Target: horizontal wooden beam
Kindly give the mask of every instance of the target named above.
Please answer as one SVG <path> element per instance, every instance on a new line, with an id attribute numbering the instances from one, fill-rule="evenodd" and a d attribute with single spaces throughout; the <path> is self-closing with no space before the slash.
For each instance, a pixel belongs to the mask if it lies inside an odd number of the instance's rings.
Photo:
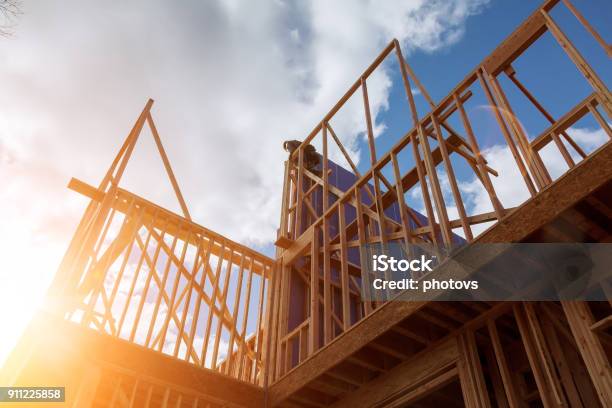
<path id="1" fill-rule="evenodd" d="M 420 385 L 449 369 L 455 364 L 459 357 L 459 352 L 455 338 L 451 338 L 431 348 L 427 348 L 349 395 L 334 405 L 335 408 L 365 406 L 383 406 L 392 403 L 403 394 L 409 393 Z"/>
<path id="2" fill-rule="evenodd" d="M 599 103 L 594 92 L 560 118 L 555 121 L 555 123 L 545 130 L 530 143 L 534 149 L 539 150 L 545 147 L 552 139 L 553 134 L 559 134 L 574 124 L 583 117 L 589 113 L 589 104 L 594 104 L 595 106 Z"/>
<path id="3" fill-rule="evenodd" d="M 176 235 L 181 239 L 186 240 L 197 246 L 197 235 L 204 239 L 212 239 L 216 245 L 212 248 L 212 253 L 225 259 L 227 255 L 222 246 L 232 248 L 232 259 L 234 264 L 239 264 L 242 256 L 246 256 L 254 259 L 253 272 L 257 274 L 269 277 L 274 261 L 268 257 L 209 229 L 198 224 L 126 190 L 119 188 L 114 206 L 116 210 L 126 214 L 129 208 L 128 202 L 134 201 L 135 205 L 144 207 L 143 218 L 143 224 L 150 220 L 154 223 L 151 227 L 166 230 L 167 234 Z M 72 178 L 68 184 L 69 188 L 96 201 L 101 202 L 106 193 L 76 178 Z M 156 212 L 157 216 L 153 217 Z"/>
<path id="4" fill-rule="evenodd" d="M 546 32 L 546 27 L 545 20 L 540 12 L 540 8 L 545 7 L 551 7 L 559 0 L 552 0 L 547 2 L 536 10 L 508 37 L 484 60 L 482 64 L 488 73 L 495 75 L 502 71 L 507 65 L 513 61 L 544 33 Z"/>
<path id="5" fill-rule="evenodd" d="M 294 241 L 290 248 L 284 251 L 282 255 L 282 262 L 284 266 L 289 265 L 293 263 L 298 257 L 306 253 L 310 248 L 314 231 L 316 225 L 312 225 L 295 241 Z"/>

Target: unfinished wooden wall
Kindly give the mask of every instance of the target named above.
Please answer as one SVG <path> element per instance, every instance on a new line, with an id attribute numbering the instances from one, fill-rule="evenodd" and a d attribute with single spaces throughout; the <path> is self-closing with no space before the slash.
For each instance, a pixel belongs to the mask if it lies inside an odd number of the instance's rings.
<path id="1" fill-rule="evenodd" d="M 273 384 L 346 332 L 385 304 L 368 296 L 371 276 L 363 270 L 364 252 L 359 250 L 367 244 L 403 244 L 428 243 L 450 248 L 456 242 L 458 232 L 469 243 L 479 239 L 474 225 L 487 222 L 493 226 L 514 210 L 503 206 L 491 180 L 498 175 L 495 163 L 485 161 L 479 142 L 482 135 L 476 134 L 466 104 L 477 93 L 486 97 L 492 116 L 514 159 L 514 163 L 530 196 L 534 198 L 555 181 L 542 157 L 542 149 L 553 146 L 564 159 L 568 172 L 590 156 L 569 134 L 568 129 L 585 117 L 591 117 L 612 140 L 612 133 L 608 123 L 612 116 L 611 94 L 605 84 L 551 16 L 554 7 L 566 7 L 610 57 L 611 48 L 570 1 L 546 1 L 505 41 L 438 102 L 432 99 L 403 56 L 399 43 L 395 40 L 390 43 L 290 156 L 286 164 L 281 220 L 277 244 L 282 265 L 273 290 L 278 297 L 271 318 L 269 382 Z M 512 64 L 545 34 L 549 33 L 592 91 L 585 99 L 576 101 L 565 114 L 554 118 L 521 79 L 521 72 Z M 392 57 L 399 65 L 409 107 L 406 116 L 413 126 L 388 152 L 377 152 L 367 87 L 368 79 Z M 567 405 L 568 394 L 576 390 L 562 375 L 563 363 L 554 359 L 559 353 L 558 344 L 542 344 L 546 331 L 553 332 L 547 321 L 542 328 L 533 313 L 541 307 L 527 304 L 513 310 L 519 336 L 517 344 L 525 344 L 545 406 Z M 360 172 L 331 124 L 335 115 L 354 95 L 363 100 L 365 126 L 369 149 L 370 169 Z M 468 166 L 487 192 L 492 211 L 468 216 L 454 169 L 457 157 Z M 540 135 L 528 137 L 508 97 L 508 87 L 521 94 L 550 124 Z M 590 327 L 596 322 L 585 315 L 587 305 L 573 306 L 555 305 L 555 310 L 565 312 L 567 334 L 578 323 Z M 337 183 L 339 170 L 329 154 L 332 145 L 339 151 L 353 177 L 349 185 Z M 468 406 L 485 406 L 478 372 L 462 373 L 477 387 L 477 394 L 463 394 Z M 426 214 L 419 214 L 405 202 L 406 191 L 417 188 L 421 191 L 421 206 Z M 495 322 L 487 324 L 485 352 L 496 358 Z M 596 346 L 593 350 L 574 349 L 574 355 L 597 360 L 605 354 Z M 471 370 L 475 370 L 474 337 L 472 333 L 466 339 L 458 338 L 464 350 L 472 350 Z M 426 114 L 419 116 L 415 102 L 415 88 L 431 107 Z M 441 185 L 441 173 L 447 175 L 452 203 L 446 202 Z M 317 146 L 320 163 L 313 167 L 308 146 Z M 398 163 L 408 156 L 414 162 L 414 167 L 403 169 Z M 607 359 L 600 360 L 598 372 L 609 370 Z M 456 206 L 458 217 L 451 220 L 448 208 Z M 593 396 L 589 387 L 583 385 L 585 397 Z M 460 129 L 449 125 L 453 118 L 462 125 Z M 594 383 L 599 376 L 594 371 L 589 373 Z M 581 344 L 575 334 L 569 342 Z M 589 344 L 595 344 L 589 328 Z M 496 393 L 502 395 L 498 380 Z M 572 362 L 577 369 L 580 358 Z M 601 401 L 608 397 L 598 394 Z"/>
<path id="2" fill-rule="evenodd" d="M 68 186 L 91 199 L 54 282 L 50 296 L 58 313 L 79 324 L 189 362 L 200 367 L 211 369 L 251 383 L 263 385 L 264 328 L 269 307 L 270 279 L 273 274 L 274 260 L 197 224 L 192 221 L 158 135 L 150 112 L 152 101 L 148 102 L 99 187 L 95 188 L 74 178 Z M 144 124 L 149 124 L 184 216 L 171 212 L 119 187 L 120 180 Z"/>

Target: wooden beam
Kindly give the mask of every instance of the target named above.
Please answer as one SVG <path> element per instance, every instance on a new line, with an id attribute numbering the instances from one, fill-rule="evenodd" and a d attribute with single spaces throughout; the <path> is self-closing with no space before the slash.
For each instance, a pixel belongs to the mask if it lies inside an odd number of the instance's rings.
<path id="1" fill-rule="evenodd" d="M 341 292 L 343 331 L 347 331 L 352 324 L 351 318 L 350 301 L 349 275 L 348 266 L 348 251 L 346 235 L 346 221 L 344 204 L 340 203 L 338 215 L 339 219 L 339 230 L 341 247 L 340 250 L 341 263 L 340 268 Z"/>
<path id="2" fill-rule="evenodd" d="M 149 125 L 157 147 L 163 162 L 166 171 L 172 185 L 173 189 L 181 207 L 184 216 L 187 220 L 191 221 L 191 217 L 179 186 L 162 143 L 160 138 L 156 127 L 150 112 L 148 112 L 146 118 Z"/>
<path id="3" fill-rule="evenodd" d="M 512 379 L 505 353 L 500 340 L 495 320 L 491 319 L 487 323 L 489 334 L 493 348 L 497 367 L 493 367 L 492 369 L 498 368 L 509 407 L 512 408 L 519 408 L 521 407 L 515 387 L 514 383 Z"/>
<path id="4" fill-rule="evenodd" d="M 274 263 L 274 260 L 256 251 L 196 223 L 188 220 L 141 197 L 126 190 L 119 188 L 117 191 L 117 199 L 115 203 L 116 209 L 125 214 L 129 208 L 128 204 L 132 198 L 135 204 L 144 208 L 143 223 L 152 217 L 155 212 L 159 214 L 152 227 L 161 230 L 164 226 L 167 218 L 171 218 L 167 228 L 167 235 L 179 234 L 180 240 L 188 240 L 192 244 L 197 245 L 196 239 L 196 235 L 201 235 L 205 238 L 211 237 L 214 241 L 218 243 L 223 241 L 235 249 L 232 259 L 234 263 L 240 263 L 240 258 L 235 254 L 240 253 L 250 256 L 253 256 L 257 261 L 254 266 L 254 272 L 261 275 L 264 269 L 262 264 L 270 265 Z M 82 181 L 72 178 L 68 186 L 69 188 L 86 196 L 96 201 L 103 200 L 106 194 L 101 191 Z M 221 249 L 220 245 L 215 245 L 212 250 L 214 255 L 221 256 Z"/>
<path id="5" fill-rule="evenodd" d="M 432 388 L 420 388 L 419 386 L 431 381 L 435 381 L 436 377 L 451 369 L 459 357 L 457 343 L 453 338 L 430 348 L 426 349 L 352 393 L 332 406 L 336 408 L 344 407 L 371 406 L 383 405 L 390 406 L 404 394 L 416 391 L 414 398 L 424 394 Z M 456 371 L 454 376 L 456 379 Z"/>
<path id="6" fill-rule="evenodd" d="M 601 403 L 604 406 L 612 406 L 612 370 L 607 356 L 597 336 L 591 331 L 591 327 L 594 323 L 593 317 L 586 303 L 577 301 L 573 302 L 567 301 L 561 302 L 572 332 L 577 341 L 578 348 L 586 366 Z"/>
<path id="7" fill-rule="evenodd" d="M 504 69 L 506 65 L 510 63 L 521 54 L 544 33 L 546 32 L 545 20 L 538 10 L 533 13 L 484 60 L 482 64 L 489 73 L 496 75 Z M 548 3 L 554 3 L 549 1 Z"/>
<path id="8" fill-rule="evenodd" d="M 458 369 L 465 406 L 468 408 L 490 408 L 490 401 L 482 370 L 474 333 L 470 329 L 457 336 L 457 340 L 460 358 L 458 364 Z"/>
<path id="9" fill-rule="evenodd" d="M 312 355 L 319 347 L 319 295 L 320 266 L 319 265 L 319 229 L 315 227 L 312 242 L 311 264 L 310 279 L 310 311 L 309 344 L 309 355 Z"/>

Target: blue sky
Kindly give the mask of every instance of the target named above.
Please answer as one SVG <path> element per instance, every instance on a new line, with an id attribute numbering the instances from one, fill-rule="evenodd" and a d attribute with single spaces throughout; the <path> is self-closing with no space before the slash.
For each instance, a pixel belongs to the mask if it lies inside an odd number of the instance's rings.
<path id="1" fill-rule="evenodd" d="M 465 28 L 464 36 L 459 42 L 443 50 L 432 53 L 417 50 L 407 58 L 409 63 L 434 100 L 438 102 L 501 43 L 538 6 L 539 2 L 518 1 L 498 1 L 491 4 L 480 14 L 471 17 Z M 518 77 L 554 117 L 559 117 L 590 93 L 592 89 L 567 57 L 550 33 L 545 33 L 514 65 Z M 567 9 L 557 6 L 553 11 L 552 16 L 579 49 L 607 85 L 612 81 L 612 73 L 609 60 L 602 49 Z M 394 66 L 393 85 L 389 101 L 390 110 L 379 115 L 378 121 L 388 124 L 387 130 L 376 143 L 381 152 L 387 151 L 398 139 L 398 135 L 404 133 L 410 124 L 410 116 L 405 121 L 402 115 L 408 114 L 404 90 L 398 72 Z M 505 77 L 501 82 L 510 99 L 510 103 L 530 135 L 537 135 L 549 123 L 529 103 Z M 612 38 L 612 25 L 608 24 L 612 16 L 612 3 L 603 0 L 577 2 L 579 9 L 604 38 Z M 502 140 L 478 138 L 483 149 Z M 424 98 L 416 96 L 421 108 L 425 107 Z M 422 108 L 419 113 L 423 115 L 426 111 Z M 485 103 L 482 97 L 479 103 Z"/>

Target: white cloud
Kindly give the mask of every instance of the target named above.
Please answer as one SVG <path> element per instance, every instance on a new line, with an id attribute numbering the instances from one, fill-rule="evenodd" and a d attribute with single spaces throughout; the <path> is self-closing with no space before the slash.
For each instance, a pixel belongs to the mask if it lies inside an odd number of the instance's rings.
<path id="1" fill-rule="evenodd" d="M 506 209 L 518 206 L 530 198 L 528 189 L 509 148 L 505 145 L 495 145 L 483 150 L 482 154 L 486 158 L 488 165 L 498 171 L 499 177 L 489 175 L 498 198 Z M 465 180 L 458 179 L 458 185 L 465 208 L 468 215 L 475 215 L 494 211 L 491 200 L 486 190 L 481 182 L 475 175 L 471 175 Z M 604 130 L 600 128 L 572 127 L 567 130 L 568 135 L 588 154 L 608 141 L 608 137 Z M 541 158 L 554 181 L 568 170 L 568 166 L 554 143 L 552 142 L 540 151 Z M 444 170 L 439 167 L 437 173 L 447 212 L 450 220 L 459 218 L 448 177 Z M 410 204 L 422 214 L 426 214 L 420 187 L 415 187 L 409 191 Z M 472 226 L 473 235 L 476 236 L 488 228 L 492 223 L 488 222 Z M 564 143 L 576 163 L 580 162 L 581 158 L 565 141 Z M 434 201 L 430 183 L 427 183 L 436 221 L 439 221 Z M 452 232 L 463 237 L 464 233 L 460 227 Z"/>
<path id="2" fill-rule="evenodd" d="M 600 128 L 596 129 L 586 128 L 575 128 L 573 127 L 568 129 L 567 134 L 578 144 L 584 149 L 587 149 L 587 151 L 591 151 L 597 148 L 605 143 L 609 138 L 605 131 Z M 612 126 L 612 123 L 608 123 L 608 126 Z"/>
<path id="3" fill-rule="evenodd" d="M 490 177 L 496 193 L 504 208 L 516 207 L 526 201 L 530 196 L 524 180 L 519 171 L 515 161 L 507 145 L 495 145 L 484 150 L 483 154 L 491 167 L 499 172 L 499 177 Z M 480 180 L 473 176 L 471 180 L 460 184 L 460 189 L 466 202 L 466 206 L 469 214 L 478 214 L 493 211 L 490 199 Z M 582 128 L 574 127 L 568 129 L 567 133 L 587 152 L 592 151 L 607 141 L 608 137 L 603 129 Z M 555 145 L 551 141 L 541 152 L 542 159 L 553 180 L 557 178 L 567 171 L 568 167 Z M 474 226 L 475 235 L 485 230 L 490 224 L 486 223 Z M 576 163 L 580 161 L 580 157 L 565 143 Z"/>
<path id="4" fill-rule="evenodd" d="M 14 174 L 15 163 L 42 163 L 49 169 L 53 191 L 61 191 L 71 174 L 96 184 L 148 96 L 158 99 L 153 114 L 196 219 L 237 239 L 262 242 L 273 240 L 280 202 L 281 164 L 284 157 L 280 141 L 289 138 L 303 138 L 311 127 L 391 38 L 397 36 L 410 49 L 434 50 L 454 43 L 467 17 L 481 9 L 482 0 L 446 2 L 315 2 L 309 5 L 275 1 L 266 5 L 236 2 L 175 4 L 155 3 L 122 5 L 100 8 L 97 3 L 81 2 L 58 7 L 50 2 L 28 4 L 17 35 L 1 44 L 5 50 L 0 77 L 6 86 L 0 99 L 4 169 Z M 135 160 L 125 177 L 129 186 L 175 208 L 153 145 L 145 133 L 135 154 L 148 160 Z M 387 96 L 391 83 L 385 71 L 372 77 L 368 87 L 374 115 L 387 107 Z M 346 124 L 339 124 L 338 133 L 351 145 L 358 133 L 365 130 L 360 103 L 350 110 Z M 37 185 L 38 173 L 9 181 L 9 185 Z M 63 208 L 65 199 L 56 195 L 50 200 Z"/>
<path id="5" fill-rule="evenodd" d="M 12 37 L 0 40 L 0 215 L 0 242 L 6 267 L 0 273 L 0 288 L 14 280 L 12 291 L 39 298 L 51 279 L 87 201 L 64 188 L 72 175 L 96 186 L 148 97 L 156 99 L 153 115 L 193 216 L 198 222 L 247 244 L 274 241 L 279 215 L 284 139 L 303 138 L 393 36 L 402 42 L 406 54 L 417 48 L 429 52 L 454 44 L 460 38 L 467 18 L 481 10 L 485 0 L 375 2 L 355 1 L 302 3 L 292 1 L 250 2 L 170 2 L 141 0 L 132 2 L 59 1 L 23 2 L 24 13 Z M 178 210 L 149 134 L 144 133 L 127 170 L 124 186 L 163 205 Z M 337 133 L 354 152 L 357 135 L 365 130 L 361 104 L 348 105 L 346 116 L 335 124 Z M 373 115 L 385 109 L 390 85 L 388 75 L 383 71 L 367 82 Z M 36 290 L 30 283 L 33 278 L 38 282 Z"/>
<path id="6" fill-rule="evenodd" d="M 490 175 L 493 186 L 500 201 L 505 208 L 514 207 L 525 201 L 530 196 L 510 150 L 506 145 L 495 145 L 483 151 L 483 154 L 490 166 L 498 172 L 499 176 L 497 177 Z M 466 200 L 466 205 L 473 210 L 471 211 L 477 214 L 493 210 L 490 199 L 480 180 L 473 176 L 472 180 L 467 183 L 461 183 L 460 188 L 467 195 Z"/>

